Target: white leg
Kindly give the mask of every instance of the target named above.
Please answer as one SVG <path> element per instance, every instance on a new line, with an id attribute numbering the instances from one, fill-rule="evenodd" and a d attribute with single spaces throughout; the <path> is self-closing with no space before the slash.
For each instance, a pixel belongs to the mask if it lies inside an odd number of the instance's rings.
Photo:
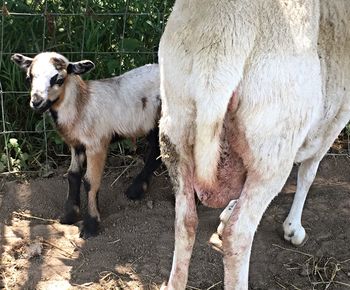
<path id="1" fill-rule="evenodd" d="M 315 177 L 318 167 L 320 160 L 310 159 L 301 163 L 298 171 L 297 188 L 291 209 L 288 216 L 283 224 L 284 234 L 285 240 L 290 241 L 292 244 L 297 246 L 303 244 L 306 238 L 306 233 L 304 228 L 301 223 L 302 213 L 307 194 L 312 183 Z"/>
<path id="2" fill-rule="evenodd" d="M 330 123 L 328 127 L 324 127 L 325 136 L 322 142 L 319 146 L 319 150 L 317 151 L 317 155 L 302 162 L 299 168 L 298 173 L 297 188 L 291 209 L 286 219 L 283 224 L 284 234 L 284 238 L 295 246 L 301 245 L 305 242 L 306 236 L 305 230 L 301 223 L 302 212 L 308 191 L 314 179 L 320 162 L 323 157 L 348 120 L 349 111 L 343 110 L 345 111 L 340 111 L 334 120 L 337 120 L 337 122 Z"/>
<path id="3" fill-rule="evenodd" d="M 241 194 L 228 221 L 225 226 L 223 231 L 222 238 L 224 257 L 225 285 L 225 289 L 240 290 L 248 290 L 249 264 L 251 249 L 255 232 L 263 214 L 274 197 L 278 194 L 288 176 L 277 176 L 272 179 L 266 180 L 257 180 L 257 178 L 249 178 L 248 177 Z"/>
<path id="4" fill-rule="evenodd" d="M 175 223 L 175 246 L 172 267 L 167 289 L 185 289 L 188 277 L 188 270 L 197 228 L 198 220 L 196 209 L 194 192 L 191 186 L 187 184 L 185 178 L 179 175 L 179 185 L 176 194 L 176 204 L 175 208 L 176 212 Z"/>

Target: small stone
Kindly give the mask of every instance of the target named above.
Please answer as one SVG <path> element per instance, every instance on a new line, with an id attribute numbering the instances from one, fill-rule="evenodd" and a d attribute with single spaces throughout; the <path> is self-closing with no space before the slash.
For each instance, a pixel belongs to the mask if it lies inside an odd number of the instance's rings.
<path id="1" fill-rule="evenodd" d="M 32 244 L 28 245 L 25 249 L 25 255 L 24 253 L 25 258 L 30 258 L 40 256 L 42 253 L 43 247 L 42 243 L 39 239 L 35 241 Z"/>
<path id="2" fill-rule="evenodd" d="M 304 265 L 300 271 L 299 275 L 305 277 L 309 275 L 309 271 L 307 265 Z"/>
<path id="3" fill-rule="evenodd" d="M 146 203 L 148 208 L 151 209 L 153 209 L 154 205 L 153 206 L 153 201 L 149 200 L 151 201 L 147 201 L 147 203 Z"/>
<path id="4" fill-rule="evenodd" d="M 52 171 L 48 171 L 46 172 L 41 176 L 45 178 L 49 178 L 53 176 L 54 176 L 54 172 Z"/>

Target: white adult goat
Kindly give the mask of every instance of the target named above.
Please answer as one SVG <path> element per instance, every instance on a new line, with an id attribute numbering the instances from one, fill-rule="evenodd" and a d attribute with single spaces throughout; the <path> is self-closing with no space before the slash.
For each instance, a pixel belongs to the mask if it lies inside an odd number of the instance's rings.
<path id="1" fill-rule="evenodd" d="M 226 207 L 220 217 L 221 221 L 218 231 L 222 241 L 226 289 L 248 289 L 249 261 L 254 234 L 264 211 L 283 186 L 295 161 L 300 163 L 297 189 L 292 208 L 284 224 L 285 238 L 295 245 L 300 245 L 305 239 L 305 231 L 301 224 L 301 213 L 308 190 L 314 178 L 320 161 L 335 138 L 350 118 L 350 17 L 349 0 L 325 1 L 313 0 L 223 0 L 219 1 L 177 0 L 174 7 L 161 40 L 159 55 L 161 76 L 162 115 L 160 122 L 160 136 L 162 157 L 168 166 L 176 193 L 175 249 L 168 289 L 185 289 L 197 223 L 195 195 L 206 205 L 214 207 Z"/>

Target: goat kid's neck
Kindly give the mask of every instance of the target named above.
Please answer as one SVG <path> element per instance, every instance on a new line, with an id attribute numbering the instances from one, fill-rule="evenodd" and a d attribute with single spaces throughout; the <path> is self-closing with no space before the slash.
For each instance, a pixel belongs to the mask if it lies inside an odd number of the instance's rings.
<path id="1" fill-rule="evenodd" d="M 81 112 L 85 106 L 88 100 L 88 88 L 87 83 L 82 80 L 80 76 L 74 75 L 68 75 L 65 82 L 62 92 L 59 97 L 59 101 L 52 106 L 50 110 L 51 115 L 54 121 L 57 126 L 73 125 L 75 121 L 79 116 Z"/>

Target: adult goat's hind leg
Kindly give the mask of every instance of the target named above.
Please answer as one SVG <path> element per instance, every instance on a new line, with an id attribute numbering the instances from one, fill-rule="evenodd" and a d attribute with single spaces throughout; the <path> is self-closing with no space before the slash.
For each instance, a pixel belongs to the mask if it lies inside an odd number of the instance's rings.
<path id="1" fill-rule="evenodd" d="M 96 236 L 98 234 L 98 230 L 100 219 L 100 215 L 98 207 L 98 195 L 102 177 L 104 167 L 107 153 L 107 146 L 100 145 L 102 146 L 98 149 L 92 150 L 86 149 L 87 163 L 87 170 L 84 179 L 84 186 L 87 194 L 88 206 L 88 213 L 84 216 L 83 225 L 80 235 L 82 238 L 86 239 L 92 236 Z"/>
<path id="2" fill-rule="evenodd" d="M 258 180 L 257 178 L 248 176 L 241 194 L 222 232 L 222 246 L 224 256 L 225 289 L 240 290 L 248 290 L 249 261 L 254 235 L 260 221 L 267 207 L 281 189 L 287 178 L 286 174 L 280 176 L 275 176 L 271 178 Z M 290 173 L 286 169 L 285 172 Z"/>
<path id="3" fill-rule="evenodd" d="M 86 158 L 85 151 L 85 147 L 82 145 L 74 147 L 71 147 L 71 162 L 70 166 L 68 170 L 68 184 L 69 184 L 67 197 L 65 202 L 64 209 L 64 215 L 60 219 L 61 224 L 73 224 L 78 221 L 79 217 L 80 209 L 80 190 L 82 174 L 84 163 Z"/>
<path id="4" fill-rule="evenodd" d="M 175 290 L 185 289 L 188 277 L 188 271 L 197 229 L 198 219 L 196 210 L 195 197 L 193 188 L 189 181 L 189 177 L 184 174 L 180 174 L 177 181 L 178 187 L 175 191 L 176 196 L 175 215 L 175 244 L 172 267 L 167 289 L 169 290 L 177 289 Z"/>
<path id="5" fill-rule="evenodd" d="M 177 146 L 172 143 L 167 135 L 161 133 L 160 139 L 162 159 L 167 166 L 172 181 L 175 194 L 176 203 L 175 204 L 175 245 L 171 272 L 167 287 L 163 286 L 162 289 L 177 289 L 175 290 L 185 289 L 188 277 L 188 270 L 196 233 L 196 230 L 198 222 L 195 199 L 195 194 L 192 183 L 193 175 L 189 167 L 179 156 Z M 161 122 L 161 132 L 165 132 L 166 124 Z M 168 132 L 172 132 L 170 129 Z"/>
<path id="6" fill-rule="evenodd" d="M 126 192 L 127 197 L 132 200 L 139 199 L 143 198 L 147 190 L 154 171 L 159 167 L 161 163 L 159 143 L 159 129 L 155 128 L 149 133 L 147 137 L 148 145 L 147 152 L 145 158 L 145 164 L 142 170 L 133 181 L 133 182 L 129 187 Z"/>

